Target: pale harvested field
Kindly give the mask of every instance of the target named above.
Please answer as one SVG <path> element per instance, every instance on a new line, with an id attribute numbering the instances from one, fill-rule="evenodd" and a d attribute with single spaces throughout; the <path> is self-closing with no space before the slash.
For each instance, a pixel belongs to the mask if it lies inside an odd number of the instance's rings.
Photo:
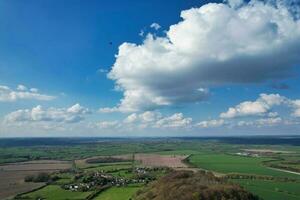
<path id="1" fill-rule="evenodd" d="M 135 154 L 135 160 L 141 162 L 141 165 L 147 167 L 169 167 L 174 169 L 175 170 L 184 170 L 196 172 L 204 169 L 196 168 L 192 168 L 183 162 L 187 157 L 190 157 L 187 155 L 184 156 L 180 155 L 168 155 L 150 154 Z M 214 172 L 213 172 L 215 176 L 220 177 L 222 176 L 222 174 Z"/>
<path id="2" fill-rule="evenodd" d="M 44 183 L 24 183 L 24 179 L 27 175 L 31 175 L 36 174 L 40 172 L 52 172 L 64 169 L 67 169 L 71 167 L 71 163 L 64 161 L 56 161 L 42 160 L 40 161 L 35 161 L 15 163 L 8 164 L 4 165 L 0 165 L 0 199 L 6 199 L 14 196 L 17 194 L 29 191 L 36 188 L 41 187 Z"/>
<path id="3" fill-rule="evenodd" d="M 139 154 L 135 154 L 135 161 L 139 162 L 141 166 L 146 167 L 169 167 L 174 169 L 175 170 L 186 170 L 196 172 L 200 170 L 202 170 L 206 171 L 206 170 L 198 168 L 189 167 L 188 165 L 183 162 L 183 160 L 187 158 L 190 155 L 181 156 L 183 155 L 167 155 L 151 154 L 147 154 L 137 153 Z M 104 156 L 93 156 L 95 157 L 90 157 L 85 159 L 77 160 L 75 162 L 78 168 L 79 167 L 83 167 L 81 168 L 95 166 L 99 165 L 99 163 L 95 164 L 92 164 L 86 163 L 86 160 L 93 158 L 98 158 Z M 129 160 L 133 158 L 133 154 L 126 154 L 122 155 L 112 156 L 110 157 L 117 158 L 127 160 Z M 223 174 L 215 172 L 211 172 L 216 176 L 219 177 L 223 176 Z"/>
<path id="4" fill-rule="evenodd" d="M 166 155 L 152 154 L 135 154 L 135 160 L 140 161 L 141 163 L 141 165 L 149 167 L 161 167 L 180 168 L 188 168 L 188 167 L 185 163 L 181 162 L 188 156 L 170 155 Z"/>
<path id="5" fill-rule="evenodd" d="M 171 155 L 173 156 L 169 155 L 149 154 L 135 154 L 135 160 L 140 162 L 142 166 L 151 167 L 161 167 L 182 168 L 187 168 L 188 166 L 182 162 L 188 156 Z M 104 157 L 105 156 L 93 156 L 95 157 L 90 157 L 85 159 L 77 160 L 75 162 L 77 167 L 82 168 L 94 166 L 99 165 L 99 163 L 95 164 L 91 164 L 86 162 L 88 159 Z M 127 160 L 131 160 L 132 158 L 132 154 L 125 154 L 127 155 L 122 155 L 112 156 L 110 157 L 117 158 Z"/>

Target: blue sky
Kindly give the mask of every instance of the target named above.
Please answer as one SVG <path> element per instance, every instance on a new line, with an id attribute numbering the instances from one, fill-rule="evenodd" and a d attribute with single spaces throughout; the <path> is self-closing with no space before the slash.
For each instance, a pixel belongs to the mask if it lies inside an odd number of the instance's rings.
<path id="1" fill-rule="evenodd" d="M 0 6 L 0 137 L 66 136 L 186 136 L 262 134 L 300 134 L 300 128 L 300 92 L 299 68 L 300 32 L 299 11 L 293 2 L 299 5 L 299 1 L 257 1 L 245 2 L 241 0 L 219 1 L 180 0 L 172 1 L 90 1 L 68 0 L 64 1 L 50 0 L 41 1 L 1 0 Z M 256 12 L 257 19 L 247 16 Z M 262 11 L 269 12 L 269 17 L 264 17 Z"/>

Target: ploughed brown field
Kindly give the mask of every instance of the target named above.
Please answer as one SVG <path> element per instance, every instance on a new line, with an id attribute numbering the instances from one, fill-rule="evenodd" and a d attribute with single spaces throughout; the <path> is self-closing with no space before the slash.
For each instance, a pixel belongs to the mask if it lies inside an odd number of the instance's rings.
<path id="1" fill-rule="evenodd" d="M 42 186 L 45 183 L 34 183 L 24 182 L 24 178 L 29 175 L 33 175 L 42 172 L 52 172 L 64 169 L 67 169 L 71 167 L 71 163 L 67 161 L 45 160 L 41 160 L 39 161 L 35 161 L 15 163 L 0 165 L 0 200 L 12 197 L 19 193 L 23 193 Z"/>

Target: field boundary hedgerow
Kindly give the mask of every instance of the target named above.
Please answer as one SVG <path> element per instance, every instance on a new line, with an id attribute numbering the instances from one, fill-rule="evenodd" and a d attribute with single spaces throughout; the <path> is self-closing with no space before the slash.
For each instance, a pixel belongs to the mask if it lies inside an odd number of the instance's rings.
<path id="1" fill-rule="evenodd" d="M 46 187 L 50 184 L 46 183 L 40 187 L 35 188 L 29 191 L 23 192 L 24 193 L 20 193 L 16 195 L 15 196 L 13 199 L 18 199 L 16 200 L 23 199 L 25 198 L 22 198 L 22 196 L 33 192 L 37 191 Z"/>
<path id="2" fill-rule="evenodd" d="M 110 188 L 111 186 L 112 185 L 107 185 L 103 187 L 90 194 L 86 199 L 87 200 L 91 200 L 98 196 L 100 194 L 104 191 Z"/>

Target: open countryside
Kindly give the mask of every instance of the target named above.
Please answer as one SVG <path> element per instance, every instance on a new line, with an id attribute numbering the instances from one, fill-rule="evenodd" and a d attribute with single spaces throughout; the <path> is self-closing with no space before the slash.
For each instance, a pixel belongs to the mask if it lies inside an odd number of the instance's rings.
<path id="1" fill-rule="evenodd" d="M 0 0 L 0 200 L 300 200 L 300 0 L 87 0 Z"/>
<path id="2" fill-rule="evenodd" d="M 1 151 L 3 161 L 6 154 L 12 154 L 18 152 L 15 156 L 16 161 L 22 158 L 28 159 L 28 161 L 18 162 L 2 162 L 0 171 L 3 175 L 1 190 L 2 198 L 29 199 L 58 199 L 63 196 L 63 199 L 83 199 L 124 200 L 140 198 L 137 194 L 143 194 L 154 182 L 175 171 L 187 171 L 191 173 L 210 172 L 215 176 L 226 180 L 227 184 L 239 185 L 262 199 L 278 199 L 282 198 L 294 200 L 299 198 L 300 175 L 279 171 L 283 166 L 291 168 L 294 172 L 299 171 L 300 165 L 293 162 L 300 158 L 300 147 L 293 145 L 284 146 L 288 152 L 280 152 L 281 144 L 268 145 L 228 144 L 227 139 L 171 139 L 158 141 L 149 139 L 132 142 L 127 139 L 106 141 L 99 144 L 93 141 L 83 144 L 79 143 L 75 146 L 64 146 L 65 151 L 71 154 L 62 154 L 58 151 L 62 146 L 51 146 L 47 145 L 19 147 L 17 151 L 15 146 L 7 147 Z M 45 148 L 50 149 L 53 154 L 42 154 L 40 158 L 30 161 L 26 153 L 34 152 L 39 155 Z M 91 155 L 80 155 L 80 151 L 74 151 L 74 148 L 83 150 L 98 149 Z M 98 152 L 104 147 L 111 148 L 111 154 Z M 43 172 L 47 174 L 46 180 L 35 180 Z M 244 147 L 251 148 L 252 146 L 262 151 L 248 152 Z M 120 151 L 124 150 L 127 154 L 122 154 L 118 151 L 114 152 L 114 146 L 118 146 Z M 52 156 L 62 160 L 45 160 Z M 15 176 L 4 175 L 12 171 L 17 174 Z M 135 151 L 141 144 L 144 148 L 139 152 Z M 266 147 L 271 148 L 272 152 L 262 150 Z M 23 189 L 18 189 L 17 184 L 24 185 Z M 17 172 L 22 172 L 23 176 L 18 178 Z M 65 159 L 61 159 L 63 155 L 68 155 Z M 70 143 L 74 142 L 70 138 Z M 78 159 L 79 154 L 82 158 Z"/>

